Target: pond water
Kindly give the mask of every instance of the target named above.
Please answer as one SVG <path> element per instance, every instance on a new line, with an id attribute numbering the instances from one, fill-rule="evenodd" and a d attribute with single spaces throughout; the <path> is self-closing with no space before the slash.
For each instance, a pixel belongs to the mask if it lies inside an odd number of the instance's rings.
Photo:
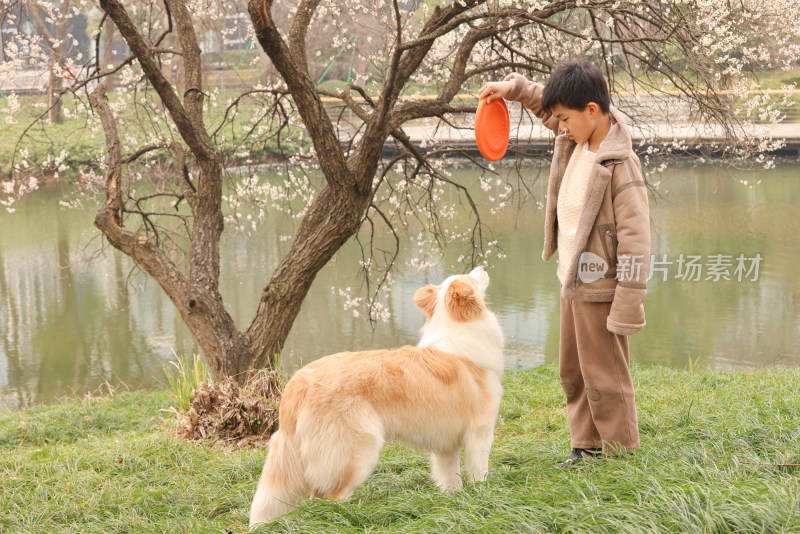
<path id="1" fill-rule="evenodd" d="M 794 163 L 759 172 L 734 170 L 712 165 L 671 165 L 660 178 L 660 195 L 650 198 L 653 229 L 652 252 L 661 263 L 648 284 L 647 327 L 630 338 L 632 360 L 641 365 L 656 364 L 686 369 L 690 361 L 709 368 L 800 367 L 800 245 L 800 165 Z M 59 208 L 64 191 L 58 188 L 38 191 L 24 198 L 13 215 L 0 211 L 0 409 L 22 407 L 92 390 L 106 382 L 134 387 L 162 387 L 164 365 L 179 355 L 195 353 L 199 350 L 166 296 L 153 281 L 131 271 L 131 261 L 110 247 L 98 254 L 102 244 L 92 224 L 93 213 Z M 530 201 L 521 210 L 483 216 L 508 257 L 493 262 L 487 304 L 498 316 L 507 340 L 506 367 L 525 368 L 557 359 L 559 304 L 555 261 L 541 261 L 543 212 Z M 374 327 L 344 309 L 343 298 L 331 288 L 352 287 L 356 296 L 361 283 L 355 273 L 361 252 L 350 244 L 318 275 L 285 346 L 282 364 L 289 369 L 335 351 L 415 344 L 423 319 L 410 299 L 417 288 L 454 272 L 449 253 L 442 265 L 422 272 L 407 268 L 400 272 L 388 300 L 391 319 Z M 223 294 L 240 329 L 248 325 L 265 281 L 289 243 L 279 237 L 292 232 L 288 222 L 272 217 L 251 236 L 233 234 L 223 239 Z M 475 171 L 461 170 L 454 175 L 461 183 L 475 179 Z M 544 199 L 544 178 L 533 189 L 539 201 Z"/>

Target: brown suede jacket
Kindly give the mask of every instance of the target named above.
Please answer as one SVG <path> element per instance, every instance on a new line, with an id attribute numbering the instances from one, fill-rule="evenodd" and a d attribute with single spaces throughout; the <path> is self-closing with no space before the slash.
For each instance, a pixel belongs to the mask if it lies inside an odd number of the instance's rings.
<path id="1" fill-rule="evenodd" d="M 612 302 L 611 311 L 607 320 L 608 331 L 624 335 L 633 334 L 646 324 L 643 302 L 645 298 L 650 258 L 650 226 L 647 190 L 642 175 L 639 159 L 633 151 L 625 115 L 612 106 L 610 110 L 612 126 L 600 148 L 591 172 L 583 209 L 575 240 L 577 250 L 572 258 L 559 258 L 568 263 L 567 280 L 573 281 L 562 286 L 561 293 L 564 298 L 591 302 Z M 513 101 L 519 101 L 541 119 L 544 125 L 556 133 L 554 152 L 549 179 L 545 218 L 543 259 L 547 262 L 557 248 L 557 203 L 560 186 L 570 158 L 577 144 L 565 135 L 559 135 L 559 120 L 541 107 L 543 86 L 515 73 L 508 76 L 505 80 L 513 79 L 513 88 L 506 98 Z"/>

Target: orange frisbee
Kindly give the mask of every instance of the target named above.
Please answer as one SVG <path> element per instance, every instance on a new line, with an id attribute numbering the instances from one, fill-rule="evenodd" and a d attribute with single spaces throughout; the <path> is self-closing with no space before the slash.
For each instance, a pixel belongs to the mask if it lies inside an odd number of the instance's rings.
<path id="1" fill-rule="evenodd" d="M 506 152 L 509 142 L 510 124 L 508 110 L 504 99 L 499 98 L 487 104 L 485 96 L 478 104 L 475 119 L 475 136 L 478 148 L 481 153 L 487 160 L 494 161 L 500 160 Z"/>

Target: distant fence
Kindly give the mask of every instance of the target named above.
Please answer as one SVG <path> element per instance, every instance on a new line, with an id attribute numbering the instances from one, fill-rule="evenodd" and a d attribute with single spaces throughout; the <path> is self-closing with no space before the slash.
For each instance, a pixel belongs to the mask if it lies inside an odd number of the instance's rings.
<path id="1" fill-rule="evenodd" d="M 49 81 L 49 71 L 42 69 L 32 69 L 30 70 L 23 70 L 10 73 L 5 76 L 0 77 L 0 91 L 5 94 L 15 93 L 19 95 L 40 94 L 46 93 Z"/>

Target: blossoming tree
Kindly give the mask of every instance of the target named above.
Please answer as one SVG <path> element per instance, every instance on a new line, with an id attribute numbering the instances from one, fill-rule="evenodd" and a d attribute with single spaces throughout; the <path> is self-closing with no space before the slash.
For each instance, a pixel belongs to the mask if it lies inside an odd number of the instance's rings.
<path id="1" fill-rule="evenodd" d="M 773 124 L 781 120 L 780 100 L 769 94 L 752 92 L 759 80 L 745 73 L 773 68 L 792 68 L 800 43 L 800 7 L 792 0 L 476 0 L 406 1 L 260 0 L 217 2 L 206 0 L 98 1 L 103 15 L 91 34 L 98 48 L 67 89 L 76 111 L 105 136 L 106 152 L 98 174 L 90 164 L 81 171 L 84 192 L 101 183 L 101 198 L 94 222 L 110 244 L 133 259 L 166 292 L 199 343 L 216 378 L 231 376 L 243 381 L 248 371 L 272 365 L 318 272 L 349 239 L 362 235 L 364 277 L 372 283 L 366 307 L 371 320 L 386 314 L 379 301 L 412 219 L 427 227 L 421 238 L 440 248 L 457 238 L 465 242 L 464 264 L 487 261 L 481 210 L 474 201 L 469 185 L 453 181 L 442 159 L 459 148 L 420 145 L 405 130 L 414 121 L 457 125 L 459 114 L 474 113 L 476 103 L 459 95 L 516 69 L 542 81 L 559 60 L 587 56 L 605 68 L 612 90 L 642 93 L 689 105 L 691 120 L 723 133 L 730 152 L 745 156 L 776 147 L 767 128 L 751 129 L 752 119 Z M 257 220 L 268 204 L 282 208 L 299 221 L 289 249 L 265 284 L 251 321 L 241 329 L 233 322 L 220 293 L 220 239 L 246 223 L 239 207 L 249 201 Z M 243 33 L 248 45 L 260 50 L 252 65 L 272 74 L 261 83 L 233 94 L 206 83 L 212 73 L 199 46 L 213 34 L 228 40 Z M 131 53 L 112 68 L 98 62 L 100 37 L 111 21 Z M 320 72 L 339 52 L 361 66 L 339 86 L 320 85 Z M 484 170 L 476 185 L 491 190 L 499 206 L 525 188 L 498 180 L 494 168 L 475 161 Z M 276 184 L 260 179 L 256 167 L 264 154 L 281 155 L 285 182 Z M 457 208 L 473 214 L 469 229 L 447 229 L 443 223 Z M 371 236 L 377 232 L 389 237 L 390 246 L 380 255 Z M 105 77 L 117 74 L 115 98 L 108 98 Z M 642 114 L 638 103 L 620 99 L 623 111 Z M 179 57 L 182 91 L 169 74 Z M 65 158 L 48 160 L 56 171 Z M 387 145 L 395 147 L 391 157 L 383 157 Z M 647 118 L 659 111 L 648 104 Z M 73 1 L 88 10 L 91 3 Z"/>

